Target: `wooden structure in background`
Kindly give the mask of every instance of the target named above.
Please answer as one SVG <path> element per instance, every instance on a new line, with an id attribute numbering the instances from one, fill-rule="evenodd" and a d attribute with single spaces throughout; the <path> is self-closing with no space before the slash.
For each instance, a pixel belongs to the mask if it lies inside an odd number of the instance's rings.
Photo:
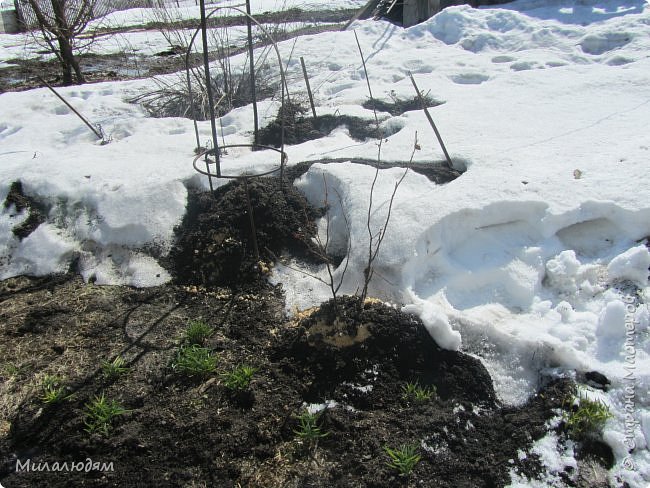
<path id="1" fill-rule="evenodd" d="M 409 27 L 425 21 L 447 7 L 454 5 L 470 4 L 474 7 L 481 5 L 492 5 L 506 3 L 512 0 L 369 0 L 357 13 L 344 28 L 345 29 L 356 20 L 360 20 L 372 18 L 382 18 L 403 26 L 404 27 Z"/>
<path id="2" fill-rule="evenodd" d="M 440 0 L 403 0 L 402 11 L 402 25 L 405 27 L 409 27 L 415 25 L 428 19 L 440 11 Z"/>
<path id="3" fill-rule="evenodd" d="M 361 8 L 345 27 L 344 30 L 355 20 L 361 20 L 371 18 L 384 18 L 408 27 L 415 25 L 428 19 L 437 13 L 445 6 L 449 5 L 449 0 L 370 0 L 365 6 Z M 445 1 L 445 5 L 440 4 Z"/>
<path id="4" fill-rule="evenodd" d="M 17 15 L 15 10 L 9 9 L 0 10 L 0 33 L 6 33 L 10 34 L 17 33 L 20 31 Z"/>

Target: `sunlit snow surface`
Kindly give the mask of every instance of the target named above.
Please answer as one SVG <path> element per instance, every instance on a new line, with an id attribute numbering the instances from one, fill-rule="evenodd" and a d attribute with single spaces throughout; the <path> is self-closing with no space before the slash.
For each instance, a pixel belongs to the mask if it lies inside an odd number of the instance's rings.
<path id="1" fill-rule="evenodd" d="M 451 7 L 423 24 L 404 30 L 384 22 L 363 21 L 353 24 L 365 55 L 373 92 L 378 99 L 415 94 L 407 73 L 412 72 L 420 88 L 445 103 L 431 111 L 456 164 L 468 172 L 441 187 L 410 171 L 397 192 L 386 237 L 379 255 L 371 293 L 419 314 L 435 339 L 445 347 L 465 350 L 482 358 L 492 374 L 501 399 L 518 404 L 536 388 L 541 371 L 565 374 L 597 370 L 613 381 L 609 392 L 601 395 L 615 415 L 606 425 L 604 437 L 614 450 L 618 464 L 610 471 L 611 482 L 646 488 L 650 480 L 650 352 L 648 268 L 650 257 L 642 239 L 650 235 L 650 10 L 644 1 L 579 2 L 534 0 L 481 9 Z M 9 207 L 0 213 L 0 277 L 22 273 L 45 274 L 66 269 L 76 256 L 85 278 L 93 276 L 101 283 L 123 283 L 149 287 L 170 279 L 153 257 L 166 252 L 185 210 L 188 187 L 208 187 L 192 168 L 194 141 L 192 121 L 184 119 L 152 119 L 127 99 L 157 86 L 151 80 L 69 87 L 59 91 L 113 139 L 102 147 L 82 123 L 45 89 L 0 95 L 0 198 L 4 200 L 11 182 L 20 179 L 25 190 L 49 210 L 48 222 L 20 243 L 9 231 L 26 216 Z M 367 85 L 352 31 L 309 36 L 279 44 L 285 62 L 289 61 L 290 91 L 305 96 L 298 58 L 305 56 L 319 113 L 339 113 L 374 117 L 359 105 L 368 98 Z M 296 184 L 314 204 L 324 204 L 323 174 L 328 182 L 332 247 L 345 252 L 351 242 L 351 257 L 341 292 L 357 290 L 367 255 L 367 207 L 374 170 L 366 165 L 316 163 Z M 400 130 L 381 144 L 383 161 L 409 161 L 417 131 L 419 146 L 413 160 L 421 162 L 442 161 L 443 155 L 423 113 L 410 112 L 387 119 L 384 126 Z M 325 138 L 287 148 L 290 163 L 328 158 L 377 157 L 376 141 L 359 143 L 341 127 Z M 286 287 L 288 309 L 308 307 L 329 297 L 326 286 L 290 268 L 278 266 L 272 278 Z M 375 189 L 372 228 L 383 225 L 393 187 L 403 169 L 381 170 Z M 248 106 L 222 117 L 225 140 L 232 144 L 251 142 L 252 114 Z M 223 158 L 229 172 L 271 169 L 275 156 L 241 149 Z M 571 465 L 572 452 L 551 436 L 534 446 L 548 467 Z M 276 113 L 277 100 L 259 104 L 264 124 Z M 202 141 L 209 140 L 210 123 L 199 123 Z M 543 487 L 557 483 L 551 475 Z"/>

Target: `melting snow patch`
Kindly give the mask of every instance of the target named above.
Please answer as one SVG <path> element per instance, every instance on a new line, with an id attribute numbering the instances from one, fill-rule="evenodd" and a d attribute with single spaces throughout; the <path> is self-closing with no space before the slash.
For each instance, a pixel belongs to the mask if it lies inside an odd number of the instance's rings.
<path id="1" fill-rule="evenodd" d="M 529 480 L 511 470 L 511 481 L 510 488 L 537 487 L 559 487 L 565 485 L 560 475 L 563 474 L 566 476 L 570 473 L 577 473 L 577 462 L 574 456 L 574 445 L 572 441 L 567 441 L 564 446 L 555 432 L 550 432 L 549 434 L 535 442 L 527 454 L 520 450 L 518 454 L 520 460 L 524 459 L 530 454 L 534 454 L 538 456 L 540 461 L 546 469 L 542 480 Z M 570 468 L 568 472 L 566 468 Z"/>
<path id="2" fill-rule="evenodd" d="M 648 269 L 650 266 L 650 253 L 645 245 L 639 245 L 628 250 L 612 259 L 607 268 L 608 276 L 610 281 L 621 280 L 628 280 L 633 282 L 642 289 L 648 285 Z"/>
<path id="3" fill-rule="evenodd" d="M 332 400 L 325 400 L 324 403 L 316 404 L 318 403 L 310 404 L 303 404 L 307 411 L 311 414 L 317 414 L 327 409 L 334 408 L 339 405 L 336 401 Z"/>

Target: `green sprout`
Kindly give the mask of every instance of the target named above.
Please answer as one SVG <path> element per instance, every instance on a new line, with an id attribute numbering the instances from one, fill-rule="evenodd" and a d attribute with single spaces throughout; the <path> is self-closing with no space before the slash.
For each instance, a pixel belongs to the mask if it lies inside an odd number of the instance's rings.
<path id="1" fill-rule="evenodd" d="M 601 401 L 589 399 L 586 395 L 578 395 L 565 410 L 563 415 L 569 434 L 576 438 L 586 437 L 593 434 L 601 431 L 605 423 L 612 415 L 608 406 Z"/>
<path id="2" fill-rule="evenodd" d="M 29 369 L 29 365 L 23 365 L 19 366 L 15 364 L 10 362 L 2 363 L 2 365 L 0 368 L 0 377 L 7 378 L 13 378 L 19 376 L 24 372 Z"/>
<path id="3" fill-rule="evenodd" d="M 329 433 L 322 430 L 318 423 L 320 415 L 312 413 L 307 410 L 298 416 L 299 428 L 294 430 L 294 432 L 300 439 L 312 442 L 316 441 L 329 435 Z"/>
<path id="4" fill-rule="evenodd" d="M 172 369 L 180 373 L 190 376 L 205 376 L 215 371 L 217 366 L 218 358 L 210 349 L 195 344 L 181 347 L 177 353 L 175 358 L 172 363 Z"/>
<path id="5" fill-rule="evenodd" d="M 222 379 L 224 386 L 230 390 L 237 391 L 241 391 L 246 390 L 249 386 L 253 376 L 257 369 L 251 366 L 245 365 L 240 365 L 230 372 L 222 374 Z"/>
<path id="6" fill-rule="evenodd" d="M 46 404 L 50 405 L 60 403 L 72 397 L 73 395 L 67 393 L 69 389 L 62 384 L 62 378 L 52 375 L 47 375 L 43 378 L 42 385 L 42 390 L 41 401 Z"/>
<path id="7" fill-rule="evenodd" d="M 421 460 L 421 456 L 417 452 L 417 447 L 413 445 L 403 445 L 398 448 L 391 448 L 388 446 L 384 446 L 384 449 L 391 460 L 385 464 L 398 472 L 401 476 L 405 476 L 409 475 L 417 463 Z"/>
<path id="8" fill-rule="evenodd" d="M 200 320 L 193 320 L 189 322 L 189 323 L 184 335 L 185 342 L 191 345 L 203 345 L 208 337 L 212 334 L 213 330 L 208 324 Z"/>
<path id="9" fill-rule="evenodd" d="M 85 404 L 85 418 L 84 422 L 86 426 L 85 430 L 89 433 L 99 433 L 108 436 L 112 426 L 113 419 L 118 416 L 130 412 L 122 407 L 119 403 L 114 400 L 107 400 L 103 392 L 100 396 L 96 396 L 89 402 Z"/>
<path id="10" fill-rule="evenodd" d="M 413 400 L 418 403 L 423 403 L 429 400 L 435 396 L 437 391 L 434 385 L 422 387 L 417 381 L 415 382 L 410 382 L 403 386 L 402 385 L 403 397 L 406 400 Z"/>
<path id="11" fill-rule="evenodd" d="M 118 356 L 111 361 L 103 360 L 101 363 L 101 367 L 104 377 L 109 379 L 113 379 L 119 376 L 128 372 L 130 368 L 125 366 L 126 362 L 122 357 Z"/>

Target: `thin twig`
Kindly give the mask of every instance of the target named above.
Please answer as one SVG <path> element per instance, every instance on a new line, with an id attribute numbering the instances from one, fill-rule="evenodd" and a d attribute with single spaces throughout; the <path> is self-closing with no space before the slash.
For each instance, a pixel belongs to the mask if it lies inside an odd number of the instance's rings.
<path id="1" fill-rule="evenodd" d="M 365 268 L 363 272 L 364 276 L 364 283 L 359 301 L 358 312 L 360 313 L 363 307 L 363 304 L 367 295 L 369 284 L 372 278 L 372 270 L 374 259 L 378 250 L 373 254 L 373 246 L 375 237 L 371 227 L 371 219 L 373 204 L 375 186 L 379 175 L 379 167 L 381 163 L 381 154 L 383 139 L 383 135 L 381 131 L 374 98 L 363 53 L 356 31 L 354 31 L 355 38 L 362 62 L 367 84 L 369 94 L 373 109 L 376 127 L 376 135 L 378 139 L 378 146 L 377 165 L 371 186 L 370 191 L 366 225 L 369 239 L 368 246 L 368 260 Z"/>
<path id="2" fill-rule="evenodd" d="M 376 109 L 376 104 L 373 97 L 372 90 L 369 79 L 365 60 L 356 31 L 353 31 L 355 36 L 356 41 L 360 55 L 365 75 L 369 94 L 372 105 L 378 134 L 377 135 L 378 139 L 382 140 L 381 134 L 379 134 L 379 121 Z"/>

